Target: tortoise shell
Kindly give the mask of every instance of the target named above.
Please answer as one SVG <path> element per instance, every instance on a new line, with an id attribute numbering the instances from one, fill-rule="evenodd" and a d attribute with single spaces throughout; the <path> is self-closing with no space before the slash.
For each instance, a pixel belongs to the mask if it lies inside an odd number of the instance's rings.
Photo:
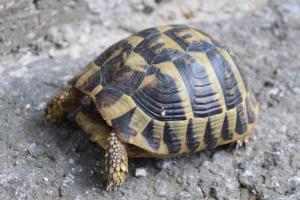
<path id="1" fill-rule="evenodd" d="M 221 46 L 206 34 L 192 27 L 181 25 L 172 25 L 146 29 L 116 43 L 110 47 L 88 65 L 82 74 L 75 79 L 74 86 L 91 97 L 97 109 L 107 124 L 113 128 L 119 138 L 125 142 L 136 146 L 154 154 L 163 155 L 178 154 L 208 149 L 244 138 L 249 135 L 258 115 L 258 105 L 240 70 L 237 58 L 225 48 Z"/>

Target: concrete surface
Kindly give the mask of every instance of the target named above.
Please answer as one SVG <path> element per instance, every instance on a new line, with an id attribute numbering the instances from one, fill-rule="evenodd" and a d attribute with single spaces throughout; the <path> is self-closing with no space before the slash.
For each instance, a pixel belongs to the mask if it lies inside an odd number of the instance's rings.
<path id="1" fill-rule="evenodd" d="M 239 0 L 210 1 L 150 0 L 116 0 L 110 1 L 82 0 L 65 1 L 27 0 L 0 0 L 0 151 L 0 199 L 174 199 L 247 199 L 255 197 L 261 199 L 296 200 L 300 199 L 300 131 L 299 127 L 300 113 L 300 2 L 296 0 Z M 49 98 L 66 87 L 66 81 L 83 68 L 89 61 L 111 44 L 137 30 L 151 26 L 169 23 L 185 23 L 193 25 L 213 36 L 239 55 L 245 73 L 261 105 L 261 115 L 255 131 L 246 150 L 241 149 L 233 155 L 222 148 L 164 161 L 149 159 L 130 160 L 130 172 L 126 183 L 117 191 L 108 193 L 104 191 L 103 164 L 103 152 L 74 124 L 64 124 L 60 126 L 46 124 L 42 116 L 43 109 Z M 136 168 L 146 168 L 147 176 L 138 178 L 134 176 Z"/>

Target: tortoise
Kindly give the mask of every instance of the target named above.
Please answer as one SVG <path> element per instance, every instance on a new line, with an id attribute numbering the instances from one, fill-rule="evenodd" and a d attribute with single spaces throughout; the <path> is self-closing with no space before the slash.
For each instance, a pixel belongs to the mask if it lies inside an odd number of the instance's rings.
<path id="1" fill-rule="evenodd" d="M 60 122 L 72 113 L 76 122 L 90 137 L 96 143 L 105 150 L 105 162 L 107 178 L 107 190 L 113 189 L 121 185 L 125 180 L 128 172 L 128 157 L 163 157 L 176 156 L 212 148 L 222 145 L 246 140 L 251 133 L 259 114 L 259 106 L 254 95 L 241 71 L 238 58 L 226 48 L 204 33 L 195 28 L 185 25 L 168 25 L 144 29 L 112 45 L 93 61 L 89 63 L 82 73 L 70 81 L 70 87 L 47 103 L 45 111 L 46 119 L 51 122 Z"/>

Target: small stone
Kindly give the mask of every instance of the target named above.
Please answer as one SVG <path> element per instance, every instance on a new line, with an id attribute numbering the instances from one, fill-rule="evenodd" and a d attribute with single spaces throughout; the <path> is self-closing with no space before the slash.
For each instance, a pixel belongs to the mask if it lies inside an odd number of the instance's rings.
<path id="1" fill-rule="evenodd" d="M 287 181 L 290 183 L 291 188 L 295 188 L 300 187 L 300 176 L 295 176 L 291 178 Z"/>
<path id="2" fill-rule="evenodd" d="M 44 151 L 41 145 L 38 144 L 34 142 L 35 143 L 31 143 L 28 147 L 27 151 L 32 157 L 37 158 L 37 157 L 42 155 L 44 152 Z"/>
<path id="3" fill-rule="evenodd" d="M 19 165 L 19 161 L 17 159 L 13 164 L 13 166 L 18 166 Z"/>
<path id="4" fill-rule="evenodd" d="M 281 132 L 279 133 L 286 134 L 288 130 L 288 127 L 285 125 L 281 126 L 279 130 Z"/>
<path id="5" fill-rule="evenodd" d="M 44 102 L 42 102 L 38 104 L 36 108 L 36 110 L 42 110 L 46 107 L 46 103 Z"/>
<path id="6" fill-rule="evenodd" d="M 257 193 L 255 189 L 252 189 L 251 192 L 251 194 L 256 195 Z"/>
<path id="7" fill-rule="evenodd" d="M 158 179 L 155 185 L 155 190 L 156 194 L 160 197 L 166 197 L 171 196 L 172 189 L 171 191 L 170 185 L 167 181 Z"/>
<path id="8" fill-rule="evenodd" d="M 73 159 L 69 159 L 69 164 L 74 164 L 74 160 Z"/>
<path id="9" fill-rule="evenodd" d="M 279 95 L 280 91 L 279 88 L 274 88 L 269 91 L 269 95 L 271 98 L 275 98 Z"/>
<path id="10" fill-rule="evenodd" d="M 48 182 L 49 179 L 47 177 L 43 177 L 43 180 L 46 182 Z"/>
<path id="11" fill-rule="evenodd" d="M 173 160 L 160 160 L 156 162 L 156 167 L 160 169 L 167 169 L 172 167 L 175 163 Z"/>
<path id="12" fill-rule="evenodd" d="M 135 172 L 135 176 L 138 177 L 146 177 L 147 175 L 147 170 L 144 168 L 136 168 Z"/>
<path id="13" fill-rule="evenodd" d="M 191 198 L 191 194 L 189 192 L 185 191 L 181 191 L 177 196 L 177 198 L 175 199 L 180 200 L 185 200 Z"/>
<path id="14" fill-rule="evenodd" d="M 26 104 L 25 107 L 25 111 L 29 110 L 31 107 L 31 105 L 30 104 Z"/>
<path id="15" fill-rule="evenodd" d="M 82 172 L 83 170 L 83 168 L 79 166 L 78 168 L 78 172 Z"/>
<path id="16" fill-rule="evenodd" d="M 48 52 L 49 57 L 52 58 L 56 56 L 56 52 L 54 48 L 51 48 Z"/>
<path id="17" fill-rule="evenodd" d="M 186 19 L 190 19 L 195 18 L 195 17 L 197 13 L 194 9 L 193 11 L 191 11 L 183 13 L 183 14 Z"/>

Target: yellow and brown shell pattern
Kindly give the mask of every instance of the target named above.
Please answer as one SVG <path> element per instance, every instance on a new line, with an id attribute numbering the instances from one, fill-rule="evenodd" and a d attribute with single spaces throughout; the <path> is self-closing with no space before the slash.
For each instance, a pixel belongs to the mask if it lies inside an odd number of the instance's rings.
<path id="1" fill-rule="evenodd" d="M 258 105 L 241 72 L 236 58 L 226 49 L 218 44 L 207 35 L 194 28 L 183 25 L 173 25 L 150 28 L 137 33 L 113 45 L 105 51 L 92 62 L 87 67 L 77 80 L 74 87 L 91 96 L 99 112 L 108 125 L 112 127 L 120 139 L 127 143 L 132 144 L 154 154 L 161 155 L 179 154 L 187 152 L 193 152 L 214 147 L 241 139 L 250 134 L 258 115 Z"/>

